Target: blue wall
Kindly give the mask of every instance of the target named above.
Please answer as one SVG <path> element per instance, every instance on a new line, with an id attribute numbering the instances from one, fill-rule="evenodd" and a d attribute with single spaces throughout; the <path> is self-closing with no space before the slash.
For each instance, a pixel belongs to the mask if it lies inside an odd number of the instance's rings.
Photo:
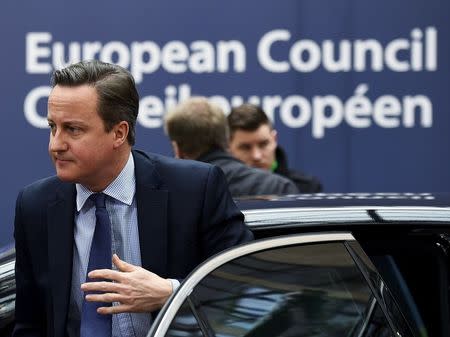
<path id="1" fill-rule="evenodd" d="M 136 75 L 142 100 L 138 130 L 137 148 L 171 155 L 170 147 L 161 127 L 163 112 L 180 98 L 192 94 L 212 97 L 225 108 L 249 99 L 262 104 L 271 114 L 279 134 L 279 141 L 288 153 L 291 166 L 320 177 L 327 192 L 448 192 L 450 183 L 450 113 L 449 24 L 450 3 L 444 0 L 314 1 L 287 0 L 283 1 L 149 1 L 111 2 L 45 0 L 34 3 L 23 1 L 7 1 L 0 12 L 0 59 L 3 65 L 0 87 L 2 101 L 1 110 L 2 174 L 0 245 L 11 241 L 15 198 L 21 187 L 54 172 L 47 154 L 46 102 L 51 71 L 64 63 L 90 57 L 121 63 Z M 364 52 L 364 48 L 374 48 L 371 52 Z"/>

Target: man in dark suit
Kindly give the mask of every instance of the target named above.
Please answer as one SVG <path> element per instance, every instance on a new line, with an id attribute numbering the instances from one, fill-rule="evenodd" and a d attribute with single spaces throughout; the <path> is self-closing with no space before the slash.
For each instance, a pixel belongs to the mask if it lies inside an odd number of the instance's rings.
<path id="1" fill-rule="evenodd" d="M 198 264 L 210 256 L 226 248 L 252 239 L 252 234 L 243 223 L 243 217 L 232 201 L 222 172 L 213 166 L 192 161 L 182 161 L 132 150 L 135 140 L 135 127 L 139 99 L 132 76 L 124 68 L 96 61 L 79 63 L 55 72 L 53 78 L 53 89 L 48 100 L 48 118 L 50 129 L 49 153 L 55 165 L 57 176 L 44 179 L 25 187 L 19 194 L 16 204 L 15 230 L 16 250 L 16 325 L 13 336 L 80 336 L 80 326 L 86 326 L 83 309 L 86 303 L 101 302 L 96 312 L 102 317 L 111 317 L 109 336 L 130 335 L 144 337 L 153 319 L 148 313 L 159 309 L 186 275 Z M 92 254 L 98 222 L 95 205 L 91 197 L 98 194 L 104 195 L 110 224 L 111 250 L 108 254 L 112 257 L 111 268 L 90 271 Z M 81 336 L 102 336 L 103 331 L 97 330 L 85 333 L 81 328 Z"/>

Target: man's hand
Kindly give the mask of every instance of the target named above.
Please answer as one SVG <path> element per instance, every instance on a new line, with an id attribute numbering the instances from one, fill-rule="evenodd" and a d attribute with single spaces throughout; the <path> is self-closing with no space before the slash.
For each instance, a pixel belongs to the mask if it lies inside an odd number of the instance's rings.
<path id="1" fill-rule="evenodd" d="M 86 300 L 92 302 L 104 302 L 106 303 L 119 302 L 118 305 L 98 308 L 97 312 L 101 314 L 112 314 L 128 312 L 151 312 L 161 308 L 172 293 L 172 284 L 170 280 L 164 279 L 155 274 L 140 267 L 127 263 L 114 254 L 112 260 L 113 264 L 117 267 L 118 271 L 107 269 L 92 270 L 87 276 L 92 279 L 99 279 L 110 280 L 114 282 L 105 281 L 93 282 L 88 282 L 81 285 L 81 290 L 87 292 L 96 291 L 102 294 L 90 294 L 86 295 Z"/>

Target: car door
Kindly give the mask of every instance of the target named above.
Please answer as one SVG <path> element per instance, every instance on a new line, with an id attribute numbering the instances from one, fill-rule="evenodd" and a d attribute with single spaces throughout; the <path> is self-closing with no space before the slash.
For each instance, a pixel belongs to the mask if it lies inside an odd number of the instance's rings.
<path id="1" fill-rule="evenodd" d="M 188 277 L 160 312 L 148 335 L 154 337 L 166 336 L 269 337 L 279 336 L 356 337 L 427 336 L 420 333 L 413 333 L 402 316 L 376 270 L 350 233 L 315 233 L 284 236 L 259 240 L 225 251 L 202 264 Z"/>

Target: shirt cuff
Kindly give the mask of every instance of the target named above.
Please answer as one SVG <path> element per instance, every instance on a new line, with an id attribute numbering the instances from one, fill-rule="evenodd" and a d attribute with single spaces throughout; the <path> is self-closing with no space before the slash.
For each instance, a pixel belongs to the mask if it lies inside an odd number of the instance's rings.
<path id="1" fill-rule="evenodd" d="M 180 285 L 180 282 L 178 280 L 174 279 L 168 279 L 172 284 L 172 291 L 173 293 L 177 290 Z"/>

